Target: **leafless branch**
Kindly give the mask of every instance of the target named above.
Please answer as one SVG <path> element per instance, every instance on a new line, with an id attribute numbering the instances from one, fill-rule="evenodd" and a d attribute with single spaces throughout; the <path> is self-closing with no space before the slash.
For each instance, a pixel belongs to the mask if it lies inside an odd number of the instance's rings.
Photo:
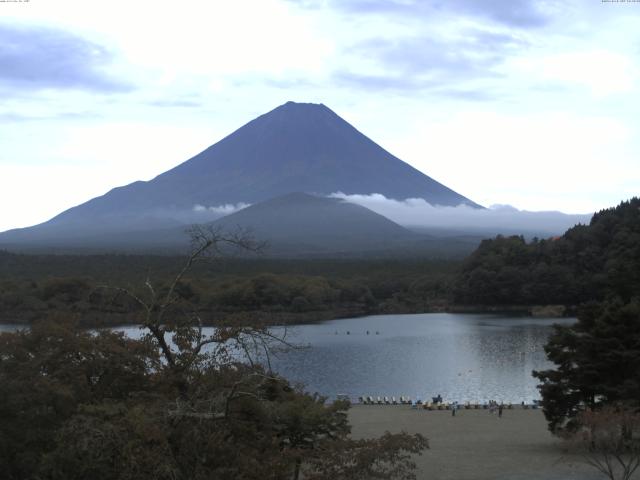
<path id="1" fill-rule="evenodd" d="M 602 406 L 595 410 L 588 410 L 581 413 L 578 417 L 579 424 L 583 427 L 579 431 L 569 436 L 568 440 L 579 447 L 586 462 L 611 480 L 629 480 L 640 466 L 640 440 L 632 434 L 640 428 L 640 414 L 634 410 L 620 405 Z"/>
<path id="2" fill-rule="evenodd" d="M 123 293 L 135 301 L 141 306 L 148 312 L 151 310 L 151 306 L 145 302 L 139 297 L 126 288 L 120 287 L 115 287 L 107 285 L 98 285 L 95 289 L 102 289 L 116 291 L 120 293 Z"/>

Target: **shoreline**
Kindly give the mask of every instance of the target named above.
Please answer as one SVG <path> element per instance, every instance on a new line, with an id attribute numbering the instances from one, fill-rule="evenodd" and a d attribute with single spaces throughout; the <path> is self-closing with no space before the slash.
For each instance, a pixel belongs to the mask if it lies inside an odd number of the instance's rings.
<path id="1" fill-rule="evenodd" d="M 524 318 L 555 318 L 559 319 L 573 317 L 574 309 L 558 306 L 520 306 L 516 305 L 506 306 L 483 306 L 449 305 L 443 308 L 437 307 L 421 311 L 413 309 L 373 310 L 368 311 L 355 309 L 329 310 L 320 310 L 301 313 L 287 312 L 247 311 L 211 312 L 209 318 L 203 321 L 203 325 L 209 327 L 217 327 L 220 323 L 217 319 L 249 316 L 263 325 L 277 327 L 283 327 L 297 325 L 310 325 L 330 321 L 384 315 L 414 315 L 444 313 L 457 314 L 481 314 L 512 315 Z M 131 321 L 132 314 L 118 313 L 107 313 L 102 315 L 96 311 L 87 312 L 85 320 L 79 320 L 82 327 L 93 329 L 125 327 L 139 325 L 135 321 Z M 31 312 L 24 314 L 12 315 L 5 310 L 0 317 L 0 324 L 28 326 L 37 321 L 46 320 L 46 315 L 39 317 L 37 312 Z M 66 312 L 78 320 L 83 318 L 82 312 Z M 92 319 L 110 317 L 113 321 L 97 321 Z"/>

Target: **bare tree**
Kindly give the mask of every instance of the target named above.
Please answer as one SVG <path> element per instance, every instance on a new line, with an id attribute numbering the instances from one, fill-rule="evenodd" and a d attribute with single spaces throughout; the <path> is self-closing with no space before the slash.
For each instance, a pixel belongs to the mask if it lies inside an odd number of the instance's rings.
<path id="1" fill-rule="evenodd" d="M 640 467 L 640 414 L 635 410 L 621 406 L 606 406 L 598 409 L 588 410 L 580 413 L 577 418 L 580 428 L 576 431 L 567 435 L 567 439 L 571 445 L 576 446 L 582 454 L 586 462 L 611 480 L 630 480 L 635 471 Z"/>
<path id="2" fill-rule="evenodd" d="M 239 353 L 243 354 L 243 359 L 253 365 L 256 361 L 256 354 L 266 359 L 270 371 L 269 351 L 274 343 L 287 344 L 285 336 L 276 336 L 265 326 L 222 323 L 206 334 L 204 330 L 204 323 L 198 311 L 180 292 L 181 283 L 195 263 L 205 260 L 211 261 L 229 257 L 241 253 L 261 253 L 265 247 L 264 243 L 256 241 L 249 231 L 240 229 L 231 232 L 209 225 L 195 225 L 188 230 L 191 240 L 190 252 L 181 268 L 168 284 L 161 288 L 147 276 L 142 293 L 129 288 L 108 286 L 101 287 L 119 292 L 133 299 L 142 310 L 141 329 L 146 331 L 145 338 L 156 344 L 163 358 L 163 366 L 178 378 L 191 368 L 209 362 L 222 364 L 234 361 Z"/>

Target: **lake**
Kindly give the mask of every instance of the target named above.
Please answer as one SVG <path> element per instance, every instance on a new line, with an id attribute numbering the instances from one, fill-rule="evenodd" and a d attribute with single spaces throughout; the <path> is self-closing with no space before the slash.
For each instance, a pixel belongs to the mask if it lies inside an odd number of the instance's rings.
<path id="1" fill-rule="evenodd" d="M 362 395 L 407 395 L 424 399 L 440 394 L 446 400 L 481 402 L 491 399 L 507 402 L 529 402 L 540 397 L 536 387 L 537 382 L 531 375 L 532 370 L 550 368 L 543 349 L 552 330 L 551 325 L 556 322 L 573 323 L 575 319 L 535 319 L 526 317 L 462 314 L 420 314 L 416 315 L 388 315 L 336 320 L 319 324 L 296 327 L 290 334 L 297 342 L 309 344 L 310 348 L 281 355 L 273 363 L 275 370 L 291 380 L 303 382 L 309 391 L 334 396 L 340 392 L 356 397 Z"/>
<path id="2" fill-rule="evenodd" d="M 498 315 L 433 313 L 435 314 L 385 315 L 336 320 L 287 328 L 287 340 L 307 348 L 280 353 L 271 359 L 273 369 L 293 382 L 303 383 L 308 391 L 332 397 L 344 393 L 355 399 L 359 396 L 409 396 L 427 399 L 440 393 L 445 401 L 478 402 L 493 400 L 516 403 L 540 398 L 531 371 L 550 367 L 543 349 L 551 332 L 553 323 L 572 324 L 576 319 L 547 319 Z M 134 338 L 139 332 L 137 327 L 126 327 L 125 331 Z"/>
<path id="3" fill-rule="evenodd" d="M 288 341 L 305 347 L 276 354 L 270 359 L 273 369 L 291 381 L 304 384 L 307 391 L 332 397 L 345 393 L 354 399 L 360 396 L 409 396 L 427 399 L 440 393 L 445 401 L 478 402 L 493 400 L 516 403 L 540 398 L 532 371 L 550 367 L 543 348 L 551 332 L 553 323 L 572 324 L 576 319 L 551 319 L 498 315 L 433 313 L 405 315 L 383 315 L 334 320 L 320 323 L 288 327 L 286 331 Z M 139 337 L 139 327 L 118 327 L 132 337 Z M 0 325 L 0 331 L 16 329 L 15 325 Z M 283 328 L 277 328 L 274 333 L 283 334 Z"/>

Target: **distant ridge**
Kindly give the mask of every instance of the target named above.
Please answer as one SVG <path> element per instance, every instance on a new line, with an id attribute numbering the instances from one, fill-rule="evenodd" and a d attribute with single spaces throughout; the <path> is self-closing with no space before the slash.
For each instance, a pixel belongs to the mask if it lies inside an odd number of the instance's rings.
<path id="1" fill-rule="evenodd" d="M 303 253 L 342 252 L 386 251 L 395 249 L 408 242 L 415 241 L 421 237 L 367 208 L 337 199 L 313 196 L 305 193 L 296 192 L 265 201 L 246 208 L 214 222 L 214 226 L 219 226 L 226 230 L 238 228 L 250 230 L 256 238 L 262 239 L 270 243 L 270 253 L 281 254 L 287 252 Z"/>

